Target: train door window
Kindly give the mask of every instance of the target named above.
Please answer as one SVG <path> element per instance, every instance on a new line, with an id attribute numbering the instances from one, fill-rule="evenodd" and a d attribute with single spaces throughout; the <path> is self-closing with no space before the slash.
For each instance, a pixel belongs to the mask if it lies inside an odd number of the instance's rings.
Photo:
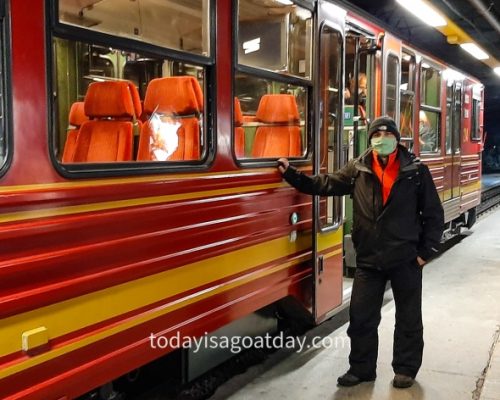
<path id="1" fill-rule="evenodd" d="M 446 119 L 445 124 L 446 128 L 445 137 L 445 151 L 447 155 L 452 154 L 452 130 L 453 108 L 453 81 L 449 80 L 447 83 L 446 96 L 447 101 L 446 102 Z"/>
<path id="2" fill-rule="evenodd" d="M 421 66 L 421 75 L 420 96 L 421 102 L 419 116 L 419 140 L 421 153 L 437 153 L 440 149 L 440 132 L 441 110 L 440 104 L 441 76 L 441 72 L 435 68 L 424 62 Z"/>
<path id="3" fill-rule="evenodd" d="M 415 56 L 407 52 L 403 52 L 401 67 L 400 99 L 400 122 L 401 142 L 408 147 L 411 148 L 413 144 L 413 138 L 414 136 L 413 127 L 415 104 Z"/>
<path id="4" fill-rule="evenodd" d="M 481 140 L 480 118 L 480 100 L 476 99 L 473 99 L 472 110 L 472 118 L 471 135 L 471 139 L 474 140 Z"/>
<path id="5" fill-rule="evenodd" d="M 398 94 L 399 76 L 399 61 L 398 57 L 394 54 L 389 54 L 387 58 L 386 68 L 385 95 L 385 114 L 391 117 L 396 121 L 400 117 L 397 115 Z"/>
<path id="6" fill-rule="evenodd" d="M 455 155 L 460 153 L 461 132 L 462 122 L 462 82 L 456 82 L 454 86 L 453 97 L 453 106 L 452 141 L 452 151 Z"/>
<path id="7" fill-rule="evenodd" d="M 313 20 L 311 11 L 290 1 L 286 4 L 277 0 L 271 0 L 260 3 L 249 0 L 242 0 L 238 2 L 237 51 L 237 61 L 234 86 L 235 104 L 241 106 L 241 117 L 237 116 L 239 110 L 235 110 L 234 135 L 234 151 L 237 159 L 252 160 L 274 159 L 280 157 L 302 158 L 306 156 L 310 133 L 308 115 L 308 105 L 312 83 L 312 34 Z"/>
<path id="8" fill-rule="evenodd" d="M 88 171 L 90 162 L 93 170 L 126 169 L 157 169 L 162 166 L 175 169 L 198 165 L 208 158 L 212 126 L 211 102 L 207 90 L 214 61 L 211 55 L 210 1 L 175 0 L 166 2 L 139 0 L 128 2 L 113 0 L 85 2 L 59 0 L 54 6 L 55 21 L 52 33 L 53 71 L 54 134 L 52 138 L 54 158 L 63 165 L 62 172 Z"/>
<path id="9" fill-rule="evenodd" d="M 376 46 L 375 39 L 369 32 L 365 32 L 355 25 L 349 24 L 345 39 L 345 70 L 344 93 L 344 131 L 343 136 L 344 150 L 344 160 L 349 160 L 359 155 L 366 149 L 367 141 L 367 123 L 372 113 L 374 92 L 373 87 L 374 55 Z"/>
<path id="10" fill-rule="evenodd" d="M 327 25 L 322 26 L 320 40 L 320 122 L 321 126 L 320 141 L 320 171 L 324 173 L 330 173 L 340 168 L 342 159 L 339 149 L 341 142 L 340 133 L 341 121 L 337 116 L 341 115 L 342 105 L 341 101 L 342 79 L 342 37 L 340 33 Z M 320 200 L 320 222 L 322 227 L 326 228 L 340 223 L 342 216 L 342 198 L 329 196 Z"/>

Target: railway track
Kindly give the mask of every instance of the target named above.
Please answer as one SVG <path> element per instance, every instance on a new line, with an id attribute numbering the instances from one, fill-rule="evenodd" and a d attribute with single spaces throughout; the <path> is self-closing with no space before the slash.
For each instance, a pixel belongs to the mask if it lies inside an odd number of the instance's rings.
<path id="1" fill-rule="evenodd" d="M 500 204 L 500 185 L 494 186 L 482 192 L 481 199 L 481 204 L 477 208 L 477 212 L 478 216 L 483 214 Z"/>

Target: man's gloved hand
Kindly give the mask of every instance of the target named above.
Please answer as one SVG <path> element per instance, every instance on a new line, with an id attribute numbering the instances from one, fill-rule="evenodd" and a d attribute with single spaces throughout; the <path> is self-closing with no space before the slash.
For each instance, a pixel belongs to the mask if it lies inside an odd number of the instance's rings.
<path id="1" fill-rule="evenodd" d="M 277 162 L 278 162 L 278 168 L 281 174 L 285 174 L 284 173 L 289 166 L 289 162 L 288 159 L 284 158 L 279 158 Z"/>

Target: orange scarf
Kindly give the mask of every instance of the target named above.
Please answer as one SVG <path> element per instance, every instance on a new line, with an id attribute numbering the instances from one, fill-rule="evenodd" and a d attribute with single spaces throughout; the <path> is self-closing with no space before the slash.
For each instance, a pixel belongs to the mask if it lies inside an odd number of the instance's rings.
<path id="1" fill-rule="evenodd" d="M 378 178 L 381 184 L 382 188 L 383 204 L 385 205 L 387 201 L 393 185 L 399 173 L 400 162 L 397 156 L 398 151 L 396 150 L 388 156 L 388 161 L 385 168 L 378 158 L 378 154 L 373 150 L 372 168 L 375 174 Z"/>

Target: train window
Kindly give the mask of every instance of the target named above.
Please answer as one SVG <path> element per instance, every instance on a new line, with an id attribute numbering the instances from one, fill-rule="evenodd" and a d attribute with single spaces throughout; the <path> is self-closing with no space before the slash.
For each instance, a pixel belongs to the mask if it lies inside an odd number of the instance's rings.
<path id="1" fill-rule="evenodd" d="M 472 118 L 471 135 L 471 139 L 474 140 L 480 140 L 481 138 L 480 121 L 480 101 L 477 99 L 473 99 L 472 110 Z"/>
<path id="2" fill-rule="evenodd" d="M 312 14 L 309 10 L 289 2 L 270 0 L 263 2 L 256 2 L 252 0 L 240 0 L 238 18 L 238 60 L 240 64 L 286 73 L 307 78 L 311 77 L 312 39 Z"/>
<path id="3" fill-rule="evenodd" d="M 124 1 L 120 0 L 93 0 L 89 1 L 59 0 L 59 18 L 60 22 L 114 35 L 137 40 L 181 51 L 208 56 L 210 54 L 209 27 L 210 2 L 206 0 L 201 1 L 193 0 L 171 0 L 167 1 L 145 0 Z"/>
<path id="4" fill-rule="evenodd" d="M 340 168 L 342 163 L 342 156 L 339 146 L 343 146 L 342 150 L 345 158 L 349 149 L 349 138 L 344 135 L 341 140 L 341 118 L 337 117 L 341 115 L 342 108 L 341 93 L 343 89 L 342 74 L 342 51 L 343 43 L 341 33 L 326 24 L 321 28 L 320 45 L 320 113 L 321 128 L 320 137 L 320 170 L 324 173 L 330 173 Z M 341 222 L 342 216 L 342 198 L 330 197 L 321 197 L 320 206 L 319 221 L 322 229 L 332 227 Z M 366 87 L 366 76 L 364 82 Z"/>
<path id="5" fill-rule="evenodd" d="M 52 140 L 56 159 L 70 171 L 87 170 L 89 163 L 101 163 L 103 169 L 116 168 L 141 168 L 164 166 L 198 165 L 208 154 L 208 132 L 210 128 L 205 91 L 208 67 L 212 62 L 210 58 L 189 53 L 207 54 L 209 46 L 205 41 L 207 2 L 197 2 L 190 7 L 189 2 L 178 1 L 161 3 L 149 1 L 128 2 L 126 7 L 116 7 L 116 12 L 111 13 L 112 0 L 98 1 L 79 9 L 75 18 L 76 2 L 60 0 L 59 19 L 68 24 L 86 26 L 90 17 L 105 22 L 92 25 L 92 29 L 127 37 L 127 29 L 138 21 L 126 19 L 133 13 L 129 8 L 145 13 L 141 23 L 148 25 L 148 30 L 137 29 L 139 42 L 107 35 L 99 36 L 99 44 L 91 40 L 96 36 L 91 32 L 69 26 L 55 25 L 53 39 L 54 81 L 54 134 Z M 153 21 L 167 12 L 172 12 L 177 18 L 168 17 L 175 29 L 165 29 L 164 19 L 161 36 Z M 178 29 L 179 20 L 191 25 L 189 30 Z M 81 41 L 64 38 L 68 31 L 72 32 L 71 37 L 81 37 Z M 172 47 L 161 49 L 158 44 Z"/>
<path id="6" fill-rule="evenodd" d="M 408 53 L 403 52 L 401 67 L 400 101 L 400 125 L 401 139 L 402 143 L 411 147 L 413 140 L 414 133 L 413 130 L 413 125 L 415 105 L 414 106 L 415 98 L 415 56 Z"/>
<path id="7" fill-rule="evenodd" d="M 236 40 L 238 59 L 235 76 L 234 91 L 235 96 L 234 113 L 234 153 L 238 159 L 269 159 L 281 157 L 305 157 L 308 146 L 308 103 L 312 84 L 311 77 L 312 29 L 312 12 L 291 2 L 285 5 L 277 0 L 271 0 L 257 3 L 249 0 L 241 0 L 238 5 L 238 27 Z"/>
<path id="8" fill-rule="evenodd" d="M 348 26 L 348 30 L 345 37 L 345 71 L 344 94 L 344 136 L 343 140 L 344 144 L 344 160 L 348 160 L 361 154 L 366 148 L 367 140 L 362 139 L 366 136 L 367 125 L 369 118 L 373 113 L 374 97 L 375 90 L 373 88 L 374 78 L 374 56 L 372 50 L 375 45 L 375 40 L 371 37 L 365 36 L 353 26 Z M 353 136 L 357 135 L 356 140 Z"/>
<path id="9" fill-rule="evenodd" d="M 291 84 L 253 76 L 243 73 L 237 73 L 235 80 L 235 153 L 239 159 L 250 158 L 301 157 L 305 154 L 307 140 L 306 136 L 307 94 L 307 88 Z"/>
<path id="10" fill-rule="evenodd" d="M 453 107 L 453 81 L 447 81 L 446 99 L 447 97 L 446 110 L 446 119 L 445 124 L 446 128 L 445 137 L 445 151 L 447 155 L 452 153 L 452 129 Z"/>
<path id="11" fill-rule="evenodd" d="M 419 140 L 421 153 L 435 153 L 440 151 L 440 132 L 441 110 L 440 104 L 441 82 L 441 75 L 440 71 L 432 67 L 426 63 L 422 63 L 421 70 L 421 80 L 420 91 L 421 105 L 419 115 Z"/>
<path id="12" fill-rule="evenodd" d="M 439 143 L 438 139 L 440 130 L 439 127 L 440 114 L 432 111 L 428 111 L 420 110 L 419 115 L 419 131 L 420 149 L 422 153 L 437 152 L 439 151 Z"/>
<path id="13" fill-rule="evenodd" d="M 397 56 L 393 54 L 389 54 L 387 58 L 386 73 L 385 100 L 385 114 L 397 120 L 396 111 L 398 91 L 399 75 L 399 60 Z"/>
<path id="14" fill-rule="evenodd" d="M 460 153 L 461 130 L 462 124 L 462 84 L 457 82 L 455 84 L 453 96 L 453 106 L 452 129 L 452 152 L 456 154 Z"/>

